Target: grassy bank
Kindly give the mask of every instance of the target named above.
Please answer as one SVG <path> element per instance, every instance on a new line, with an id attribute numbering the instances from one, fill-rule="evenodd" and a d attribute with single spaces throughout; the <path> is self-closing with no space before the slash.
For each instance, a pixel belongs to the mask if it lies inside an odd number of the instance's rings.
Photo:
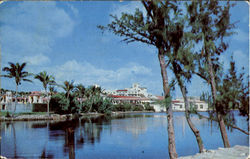
<path id="1" fill-rule="evenodd" d="M 82 117 L 105 116 L 105 114 L 103 113 L 89 113 L 71 114 L 62 114 L 62 115 L 51 113 L 48 117 L 46 112 L 32 112 L 20 113 L 16 113 L 15 112 L 14 117 L 8 116 L 7 112 L 0 112 L 1 116 L 0 117 L 0 121 L 26 121 L 45 120 L 57 120 L 55 121 L 61 120 L 59 121 L 67 120 L 71 120 L 73 119 Z M 129 113 L 151 113 L 155 111 L 127 111 L 123 112 L 117 111 L 118 112 L 113 112 L 109 115 L 131 114 Z"/>
<path id="2" fill-rule="evenodd" d="M 14 116 L 27 115 L 45 115 L 48 113 L 46 112 L 22 112 L 20 113 L 14 113 Z M 11 115 L 13 114 L 11 112 L 0 112 L 0 116 L 7 116 L 8 113 Z"/>

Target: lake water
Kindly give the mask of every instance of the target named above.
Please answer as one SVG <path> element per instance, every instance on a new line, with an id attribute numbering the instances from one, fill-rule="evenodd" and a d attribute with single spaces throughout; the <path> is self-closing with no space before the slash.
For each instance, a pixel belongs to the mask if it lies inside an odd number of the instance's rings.
<path id="1" fill-rule="evenodd" d="M 110 159 L 115 158 L 119 159 L 122 158 L 168 158 L 168 148 L 167 119 L 165 113 L 137 113 L 122 115 L 110 118 L 101 117 L 95 118 L 87 118 L 80 120 L 64 122 L 46 122 L 42 121 L 28 122 L 1 122 L 1 155 L 12 158 L 69 158 L 73 159 L 84 158 L 106 158 Z M 192 155 L 198 153 L 198 147 L 195 138 L 190 129 L 187 123 L 183 112 L 174 112 L 174 121 L 176 144 L 177 152 L 179 156 Z M 208 121 L 204 119 L 199 119 L 193 115 L 192 120 L 201 133 L 202 138 L 206 149 L 216 149 L 223 146 L 219 129 L 217 123 Z M 248 136 L 236 130 L 228 130 L 228 134 L 231 146 L 238 145 L 248 145 L 249 141 Z M 237 125 L 247 131 L 247 123 L 245 119 L 236 115 Z"/>

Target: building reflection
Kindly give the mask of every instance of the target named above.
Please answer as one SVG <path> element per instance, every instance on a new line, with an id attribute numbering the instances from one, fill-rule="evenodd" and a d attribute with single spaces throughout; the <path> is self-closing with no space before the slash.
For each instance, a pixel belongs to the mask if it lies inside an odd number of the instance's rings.
<path id="1" fill-rule="evenodd" d="M 138 136 L 139 135 L 146 132 L 147 130 L 147 119 L 142 116 L 138 117 L 134 116 L 130 118 L 126 118 L 126 120 L 122 119 L 116 119 L 111 121 L 112 129 L 112 131 L 118 131 L 120 130 L 128 132 L 133 134 L 133 136 L 137 138 Z"/>

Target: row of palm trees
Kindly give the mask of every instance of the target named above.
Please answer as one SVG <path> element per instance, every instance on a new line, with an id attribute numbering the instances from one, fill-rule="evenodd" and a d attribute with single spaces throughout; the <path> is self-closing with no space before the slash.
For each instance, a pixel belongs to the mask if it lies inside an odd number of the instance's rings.
<path id="1" fill-rule="evenodd" d="M 14 78 L 16 86 L 15 103 L 14 108 L 14 112 L 15 114 L 17 101 L 18 86 L 22 84 L 20 83 L 23 81 L 31 82 L 33 81 L 27 78 L 30 76 L 34 76 L 34 78 L 40 80 L 38 81 L 42 82 L 44 90 L 48 100 L 47 101 L 47 113 L 49 116 L 49 95 L 47 90 L 48 86 L 56 85 L 55 79 L 54 76 L 50 75 L 45 71 L 41 72 L 37 74 L 28 73 L 28 72 L 24 70 L 26 63 L 19 64 L 18 61 L 16 64 L 11 62 L 9 62 L 9 67 L 4 67 L 3 70 L 8 74 L 2 75 L 1 76 L 1 77 L 12 78 Z M 50 87 L 50 90 L 53 90 L 53 87 Z"/>
<path id="2" fill-rule="evenodd" d="M 4 67 L 3 69 L 6 73 L 5 75 L 1 75 L 1 77 L 14 78 L 15 80 L 16 87 L 15 100 L 14 110 L 13 114 L 15 113 L 16 109 L 17 100 L 18 86 L 22 84 L 20 83 L 23 81 L 32 82 L 32 80 L 28 79 L 29 76 L 33 76 L 33 77 L 41 82 L 45 91 L 45 94 L 47 98 L 47 113 L 49 116 L 49 112 L 50 108 L 49 109 L 50 101 L 50 95 L 52 95 L 54 91 L 55 93 L 55 87 L 53 86 L 58 86 L 62 88 L 65 92 L 65 94 L 67 101 L 69 101 L 70 95 L 70 93 L 74 91 L 75 95 L 77 96 L 80 103 L 81 105 L 83 101 L 83 98 L 89 98 L 93 96 L 98 95 L 102 92 L 100 87 L 98 87 L 92 86 L 87 89 L 81 84 L 76 85 L 75 87 L 74 82 L 75 81 L 66 81 L 61 85 L 57 84 L 55 81 L 55 77 L 51 75 L 50 75 L 45 71 L 43 71 L 37 74 L 29 73 L 28 72 L 24 70 L 26 65 L 28 64 L 24 63 L 21 63 L 23 64 L 9 62 L 9 67 Z"/>

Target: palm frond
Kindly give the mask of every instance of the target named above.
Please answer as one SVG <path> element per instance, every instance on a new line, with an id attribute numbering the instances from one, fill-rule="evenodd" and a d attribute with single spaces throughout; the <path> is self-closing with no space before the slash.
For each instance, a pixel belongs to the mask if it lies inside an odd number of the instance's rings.
<path id="1" fill-rule="evenodd" d="M 25 81 L 33 83 L 33 81 L 29 79 L 23 79 L 23 81 Z"/>

